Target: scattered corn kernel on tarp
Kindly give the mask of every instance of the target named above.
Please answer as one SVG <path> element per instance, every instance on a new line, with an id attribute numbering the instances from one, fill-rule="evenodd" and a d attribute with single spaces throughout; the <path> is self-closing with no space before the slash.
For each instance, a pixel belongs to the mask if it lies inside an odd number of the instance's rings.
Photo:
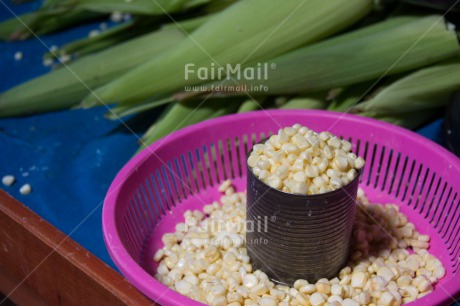
<path id="1" fill-rule="evenodd" d="M 103 242 L 101 225 L 102 203 L 106 192 L 115 175 L 134 153 L 137 148 L 136 137 L 118 122 L 106 120 L 103 115 L 107 110 L 103 107 L 84 111 L 65 111 L 19 118 L 0 119 L 0 178 L 10 173 L 16 177 L 16 183 L 10 187 L 1 186 L 4 190 L 23 203 L 105 262 L 114 267 Z M 0 41 L 0 92 L 48 71 L 42 64 L 42 55 L 47 49 L 37 39 L 22 42 L 6 43 Z M 41 38 L 49 46 L 62 44 L 76 38 L 85 36 L 100 24 L 96 23 Z M 441 128 L 442 120 L 437 120 L 419 132 L 433 140 L 441 141 Z M 9 2 L 4 2 L 17 14 L 38 8 L 40 2 L 37 1 L 16 6 Z M 28 195 L 20 195 L 19 188 L 27 182 L 32 186 L 32 193 Z M 140 126 L 133 121 L 128 121 L 131 127 L 140 134 L 147 126 Z M 11 13 L 3 8 L 0 12 L 0 21 L 11 17 Z M 17 51 L 23 52 L 23 60 L 15 61 L 14 56 Z"/>

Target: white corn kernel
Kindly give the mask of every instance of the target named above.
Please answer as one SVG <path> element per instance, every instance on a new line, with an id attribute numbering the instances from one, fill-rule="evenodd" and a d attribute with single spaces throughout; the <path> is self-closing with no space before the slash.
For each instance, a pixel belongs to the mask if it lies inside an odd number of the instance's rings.
<path id="1" fill-rule="evenodd" d="M 289 141 L 289 137 L 287 133 L 284 131 L 286 130 L 280 129 L 278 133 L 278 136 L 279 142 L 283 144 Z"/>
<path id="2" fill-rule="evenodd" d="M 276 189 L 280 190 L 282 188 L 283 184 L 282 180 L 277 176 L 276 175 L 272 175 L 266 179 L 265 183 L 271 187 L 275 189 Z"/>
<path id="3" fill-rule="evenodd" d="M 350 142 L 343 140 L 342 139 L 341 148 L 341 149 L 345 151 L 345 152 L 349 152 L 351 150 L 352 146 Z"/>
<path id="4" fill-rule="evenodd" d="M 316 306 L 322 305 L 326 301 L 322 295 L 322 294 L 318 292 L 314 292 L 310 297 L 310 301 L 311 305 Z"/>
<path id="5" fill-rule="evenodd" d="M 291 171 L 295 172 L 296 171 L 302 171 L 304 170 L 306 165 L 305 164 L 305 160 L 301 159 L 296 159 L 293 164 L 291 168 Z"/>
<path id="6" fill-rule="evenodd" d="M 16 181 L 14 176 L 12 175 L 7 175 L 2 178 L 2 183 L 6 186 L 12 186 L 15 182 Z"/>
<path id="7" fill-rule="evenodd" d="M 274 174 L 282 180 L 286 179 L 288 176 L 288 171 L 289 169 L 285 166 L 279 166 L 276 170 Z"/>
<path id="8" fill-rule="evenodd" d="M 433 271 L 433 276 L 435 276 L 438 280 L 444 277 L 446 273 L 446 272 L 445 268 L 441 265 L 442 266 L 437 266 Z"/>
<path id="9" fill-rule="evenodd" d="M 268 297 L 263 297 L 258 301 L 260 302 L 258 302 L 260 306 L 276 306 L 277 304 L 277 303 L 274 298 Z"/>
<path id="10" fill-rule="evenodd" d="M 357 159 L 356 157 L 355 164 L 356 169 L 358 169 L 358 170 L 362 168 L 364 165 L 364 160 L 360 157 L 358 157 Z"/>
<path id="11" fill-rule="evenodd" d="M 381 296 L 380 295 L 379 304 L 386 306 L 393 305 L 393 304 L 395 301 L 395 297 L 389 292 L 383 292 Z"/>
<path id="12" fill-rule="evenodd" d="M 368 279 L 367 275 L 363 272 L 359 272 L 359 271 L 352 274 L 352 278 L 351 283 L 353 288 L 363 288 Z"/>
<path id="13" fill-rule="evenodd" d="M 265 146 L 262 144 L 255 144 L 253 147 L 253 152 L 258 155 L 262 154 L 263 150 L 264 152 Z"/>
<path id="14" fill-rule="evenodd" d="M 311 136 L 307 138 L 307 141 L 314 147 L 318 147 L 319 143 L 319 141 L 317 137 L 315 136 Z"/>
<path id="15" fill-rule="evenodd" d="M 306 148 L 310 147 L 310 144 L 302 135 L 298 134 L 294 136 L 293 135 L 292 142 L 301 150 L 308 149 Z"/>
<path id="16" fill-rule="evenodd" d="M 267 161 L 263 160 L 259 160 L 257 163 L 257 167 L 262 170 L 269 170 L 271 166 L 271 164 Z"/>
<path id="17" fill-rule="evenodd" d="M 307 179 L 307 175 L 303 171 L 299 171 L 295 173 L 294 172 L 293 179 L 294 180 L 296 180 L 294 181 L 305 183 Z"/>
<path id="18" fill-rule="evenodd" d="M 271 175 L 269 171 L 265 170 L 264 170 L 260 171 L 260 172 L 258 176 L 259 179 L 264 180 L 269 179 L 267 178 Z"/>
<path id="19" fill-rule="evenodd" d="M 371 299 L 371 295 L 370 295 L 369 291 L 364 291 L 360 293 L 359 293 L 357 297 L 357 299 L 360 305 L 365 305 L 369 304 Z"/>
<path id="20" fill-rule="evenodd" d="M 302 279 L 299 279 L 294 282 L 294 288 L 298 290 L 302 287 L 309 284 L 310 283 L 306 280 Z"/>
<path id="21" fill-rule="evenodd" d="M 258 283 L 258 277 L 253 274 L 248 274 L 244 277 L 243 281 L 243 285 L 248 288 L 251 289 L 257 285 Z"/>
<path id="22" fill-rule="evenodd" d="M 259 167 L 256 167 L 252 168 L 252 170 L 255 176 L 256 174 L 256 176 L 260 175 L 261 170 L 262 171 Z"/>
<path id="23" fill-rule="evenodd" d="M 216 285 L 211 288 L 211 293 L 215 296 L 223 296 L 225 294 L 226 290 L 224 286 L 220 285 Z"/>
<path id="24" fill-rule="evenodd" d="M 227 301 L 225 296 L 215 296 L 212 303 L 211 302 L 211 306 L 224 306 L 228 305 Z"/>
<path id="25" fill-rule="evenodd" d="M 387 267 L 383 266 L 385 267 L 382 267 L 377 270 L 377 274 L 378 276 L 382 276 L 387 282 L 391 281 L 395 276 L 395 275 L 391 269 Z"/>
<path id="26" fill-rule="evenodd" d="M 310 130 L 306 127 L 301 127 L 300 129 L 299 127 L 298 133 L 302 135 L 304 135 Z"/>
<path id="27" fill-rule="evenodd" d="M 164 250 L 162 249 L 158 249 L 160 250 L 157 250 L 154 256 L 154 260 L 155 262 L 159 262 L 162 258 L 164 255 Z"/>
<path id="28" fill-rule="evenodd" d="M 279 289 L 272 288 L 270 291 L 270 295 L 275 298 L 275 299 L 279 301 L 283 300 L 286 296 L 286 292 L 282 290 L 277 290 Z"/>
<path id="29" fill-rule="evenodd" d="M 313 178 L 318 176 L 319 174 L 319 168 L 315 165 L 310 165 L 306 166 L 305 172 L 307 176 L 308 177 Z"/>
<path id="30" fill-rule="evenodd" d="M 296 181 L 292 181 L 292 182 L 290 190 L 291 193 L 298 194 L 306 195 L 307 194 L 309 189 L 307 184 L 304 184 L 306 183 Z"/>
<path id="31" fill-rule="evenodd" d="M 340 148 L 342 144 L 339 138 L 335 137 L 331 137 L 333 138 L 330 138 L 327 142 L 328 145 L 336 149 L 339 149 Z"/>
<path id="32" fill-rule="evenodd" d="M 283 144 L 281 149 L 287 154 L 297 154 L 299 152 L 299 148 L 294 144 L 288 143 L 284 143 L 286 144 Z"/>
<path id="33" fill-rule="evenodd" d="M 307 162 L 307 163 L 311 163 L 313 158 L 311 154 L 309 153 L 311 152 L 306 151 L 302 152 L 299 156 L 299 158 Z"/>
<path id="34" fill-rule="evenodd" d="M 333 284 L 331 287 L 331 293 L 334 295 L 342 297 L 343 293 L 344 293 L 343 291 L 343 287 L 339 284 Z"/>
<path id="35" fill-rule="evenodd" d="M 340 178 L 336 177 L 332 177 L 330 180 L 330 186 L 334 191 L 334 189 L 338 189 L 342 186 L 343 182 Z"/>
<path id="36" fill-rule="evenodd" d="M 311 294 L 315 292 L 316 292 L 316 286 L 312 284 L 308 284 L 306 285 L 305 285 L 300 288 L 299 289 L 300 292 L 307 294 Z"/>
<path id="37" fill-rule="evenodd" d="M 31 193 L 32 189 L 30 184 L 23 184 L 25 185 L 21 186 L 19 190 L 21 194 L 26 195 L 27 195 Z"/>
<path id="38" fill-rule="evenodd" d="M 260 157 L 256 155 L 251 154 L 249 158 L 248 159 L 248 163 L 249 167 L 253 168 L 257 166 L 257 164 L 260 160 Z"/>
<path id="39" fill-rule="evenodd" d="M 250 292 L 259 296 L 260 296 L 268 292 L 269 290 L 265 283 L 260 283 L 256 285 L 250 290 Z"/>
<path id="40" fill-rule="evenodd" d="M 331 178 L 334 177 L 339 177 L 340 175 L 340 173 L 336 170 L 332 169 L 328 169 L 326 172 L 327 176 Z"/>
<path id="41" fill-rule="evenodd" d="M 353 180 L 357 175 L 357 171 L 354 169 L 350 169 L 347 173 L 347 177 L 350 181 L 354 181 Z"/>
<path id="42" fill-rule="evenodd" d="M 295 295 L 295 300 L 293 300 L 297 302 L 302 306 L 308 306 L 309 304 L 309 302 L 308 297 L 303 294 L 299 292 Z"/>
<path id="43" fill-rule="evenodd" d="M 181 280 L 175 283 L 175 287 L 178 292 L 183 295 L 187 295 L 190 291 L 192 287 L 192 285 L 186 281 L 185 280 Z"/>
<path id="44" fill-rule="evenodd" d="M 317 292 L 325 294 L 330 294 L 331 290 L 331 285 L 328 283 L 323 283 L 317 282 L 315 286 L 316 286 Z"/>
<path id="45" fill-rule="evenodd" d="M 17 62 L 18 61 L 22 60 L 23 56 L 23 53 L 19 51 L 17 51 L 16 53 L 15 51 L 14 58 Z"/>
<path id="46" fill-rule="evenodd" d="M 417 288 L 421 293 L 428 291 L 432 291 L 432 288 L 431 283 L 428 278 L 423 278 L 418 285 Z"/>
<path id="47" fill-rule="evenodd" d="M 344 300 L 343 299 L 342 306 L 359 306 L 359 303 L 349 298 L 348 298 Z"/>
<path id="48" fill-rule="evenodd" d="M 339 169 L 340 171 L 344 171 L 348 170 L 348 161 L 346 157 L 340 155 L 335 158 L 334 162 L 338 170 Z"/>

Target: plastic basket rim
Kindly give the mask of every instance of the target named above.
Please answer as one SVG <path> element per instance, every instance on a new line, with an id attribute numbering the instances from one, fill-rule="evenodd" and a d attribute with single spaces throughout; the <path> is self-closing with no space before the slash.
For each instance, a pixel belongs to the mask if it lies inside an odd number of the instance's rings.
<path id="1" fill-rule="evenodd" d="M 207 127 L 211 127 L 223 121 L 235 121 L 263 116 L 296 115 L 302 114 L 337 120 L 336 125 L 342 120 L 351 121 L 358 124 L 372 125 L 389 130 L 393 133 L 405 137 L 410 137 L 421 145 L 430 145 L 459 172 L 460 172 L 460 159 L 442 146 L 414 132 L 398 126 L 371 118 L 345 113 L 323 110 L 260 110 L 245 113 L 228 115 L 203 121 L 176 131 L 162 138 L 148 146 L 127 162 L 117 174 L 111 184 L 104 200 L 102 215 L 102 227 L 105 244 L 111 258 L 127 280 L 155 302 L 174 302 L 179 305 L 186 304 L 205 305 L 180 294 L 157 281 L 152 275 L 148 273 L 135 261 L 124 247 L 114 248 L 113 244 L 123 246 L 117 229 L 115 216 L 118 198 L 126 177 L 131 175 L 160 147 L 168 142 L 185 136 Z M 436 295 L 431 301 L 437 304 L 445 302 L 445 298 Z M 431 296 L 429 295 L 415 301 L 420 303 Z M 460 294 L 460 287 L 455 289 L 455 294 Z M 151 296 L 157 296 L 156 300 Z"/>

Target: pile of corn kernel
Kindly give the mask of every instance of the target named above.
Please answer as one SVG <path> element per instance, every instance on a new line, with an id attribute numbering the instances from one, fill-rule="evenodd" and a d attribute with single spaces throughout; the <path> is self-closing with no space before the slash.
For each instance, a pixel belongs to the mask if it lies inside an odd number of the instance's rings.
<path id="1" fill-rule="evenodd" d="M 291 127 L 287 127 L 279 130 L 278 134 L 272 136 L 265 142 L 254 145 L 248 160 L 248 164 L 254 174 L 261 180 L 273 188 L 289 193 L 308 195 L 328 192 L 346 185 L 356 177 L 357 171 L 364 166 L 364 161 L 361 157 L 357 157 L 351 150 L 352 146 L 350 142 L 342 140 L 328 132 L 317 133 L 300 124 L 296 124 Z"/>
<path id="2" fill-rule="evenodd" d="M 172 289 L 199 302 L 211 305 L 254 305 L 268 306 L 307 305 L 320 306 L 389 305 L 394 306 L 410 302 L 431 292 L 435 283 L 444 276 L 446 272 L 441 262 L 427 251 L 429 244 L 429 236 L 419 234 L 405 216 L 398 210 L 398 206 L 392 204 L 380 205 L 371 205 L 362 190 L 358 190 L 357 210 L 353 235 L 353 247 L 349 264 L 333 279 L 320 279 L 314 285 L 303 279 L 296 280 L 293 287 L 275 285 L 261 270 L 253 271 L 245 245 L 246 197 L 245 193 L 236 193 L 230 182 L 226 181 L 218 188 L 223 194 L 220 201 L 204 206 L 203 213 L 197 210 L 184 213 L 185 222 L 176 225 L 176 232 L 165 234 L 162 238 L 165 246 L 156 252 L 154 259 L 159 264 L 155 278 Z M 414 251 L 411 255 L 408 248 Z"/>

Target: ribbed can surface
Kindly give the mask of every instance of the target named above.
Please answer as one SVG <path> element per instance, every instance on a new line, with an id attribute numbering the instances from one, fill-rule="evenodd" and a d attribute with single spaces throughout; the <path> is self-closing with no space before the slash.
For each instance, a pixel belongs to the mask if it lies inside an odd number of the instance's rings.
<path id="1" fill-rule="evenodd" d="M 298 195 L 290 194 L 271 188 L 256 177 L 248 166 L 247 185 L 247 221 L 246 240 L 247 248 L 254 270 L 260 269 L 268 275 L 274 281 L 290 285 L 297 279 L 307 279 L 310 283 L 322 278 L 334 278 L 347 262 L 349 255 L 352 230 L 355 214 L 357 190 L 359 181 L 359 174 L 352 182 L 337 190 L 319 195 Z"/>

